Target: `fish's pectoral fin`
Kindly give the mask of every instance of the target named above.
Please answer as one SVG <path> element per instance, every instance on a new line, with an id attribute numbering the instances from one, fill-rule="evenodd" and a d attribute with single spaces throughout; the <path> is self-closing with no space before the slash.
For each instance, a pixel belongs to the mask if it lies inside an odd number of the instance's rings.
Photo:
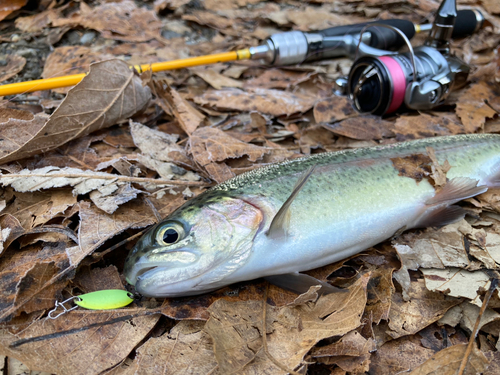
<path id="1" fill-rule="evenodd" d="M 279 210 L 274 217 L 266 234 L 271 238 L 275 239 L 285 237 L 287 233 L 289 225 L 290 213 L 289 209 L 293 201 L 301 190 L 309 178 L 312 174 L 316 166 L 314 165 L 309 168 L 300 176 L 295 185 L 290 195 Z"/>
<path id="2" fill-rule="evenodd" d="M 446 183 L 442 189 L 435 194 L 432 198 L 425 202 L 429 206 L 441 204 L 452 204 L 464 199 L 466 199 L 482 193 L 488 190 L 488 186 L 477 186 L 478 180 L 465 177 L 456 177 Z"/>
<path id="3" fill-rule="evenodd" d="M 318 294 L 344 293 L 349 291 L 347 290 L 338 288 L 331 285 L 306 274 L 296 273 L 290 273 L 288 274 L 276 275 L 264 277 L 266 281 L 281 288 L 298 294 L 302 294 L 307 292 L 311 286 L 321 285 L 321 289 L 318 290 Z"/>

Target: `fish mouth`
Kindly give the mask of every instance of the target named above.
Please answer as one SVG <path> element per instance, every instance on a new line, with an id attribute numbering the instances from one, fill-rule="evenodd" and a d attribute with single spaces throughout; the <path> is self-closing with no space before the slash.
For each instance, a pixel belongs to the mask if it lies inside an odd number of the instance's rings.
<path id="1" fill-rule="evenodd" d="M 145 255 L 140 258 L 133 264 L 126 265 L 126 279 L 129 284 L 134 285 L 140 281 L 150 278 L 159 272 L 166 271 L 184 270 L 190 267 L 198 261 L 200 257 L 198 253 L 188 250 L 175 251 L 159 254 Z"/>

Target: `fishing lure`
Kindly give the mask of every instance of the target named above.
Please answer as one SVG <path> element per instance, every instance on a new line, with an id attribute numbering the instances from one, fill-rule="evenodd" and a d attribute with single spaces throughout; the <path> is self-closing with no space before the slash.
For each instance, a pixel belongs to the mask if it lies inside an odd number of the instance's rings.
<path id="1" fill-rule="evenodd" d="M 50 319 L 55 319 L 62 315 L 79 307 L 79 306 L 87 309 L 96 310 L 105 310 L 121 308 L 130 304 L 134 300 L 134 296 L 128 291 L 116 289 L 111 289 L 109 290 L 102 290 L 68 298 L 67 300 L 60 302 L 56 300 L 54 309 L 49 312 L 48 317 Z M 69 302 L 73 300 L 76 305 L 70 308 L 66 308 L 65 304 Z M 63 311 L 54 316 L 54 315 L 60 307 Z"/>

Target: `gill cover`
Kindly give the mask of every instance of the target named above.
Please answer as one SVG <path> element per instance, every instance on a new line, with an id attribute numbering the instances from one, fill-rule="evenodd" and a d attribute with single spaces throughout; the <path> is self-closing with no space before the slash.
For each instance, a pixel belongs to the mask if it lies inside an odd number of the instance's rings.
<path id="1" fill-rule="evenodd" d="M 135 246 L 126 261 L 124 273 L 129 283 L 135 285 L 138 292 L 146 296 L 165 297 L 196 294 L 215 289 L 225 284 L 223 280 L 243 265 L 250 254 L 254 238 L 261 226 L 263 218 L 262 212 L 254 206 L 241 199 L 221 196 L 212 197 L 202 194 L 180 208 L 145 234 Z"/>

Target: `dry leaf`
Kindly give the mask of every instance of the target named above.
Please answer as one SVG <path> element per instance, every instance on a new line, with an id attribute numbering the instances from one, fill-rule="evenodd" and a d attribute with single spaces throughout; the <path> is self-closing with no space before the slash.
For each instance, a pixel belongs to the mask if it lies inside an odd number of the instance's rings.
<path id="1" fill-rule="evenodd" d="M 239 81 L 225 76 L 219 73 L 212 69 L 198 69 L 194 71 L 196 75 L 203 79 L 203 80 L 209 84 L 215 89 L 221 89 L 227 87 L 239 88 L 243 87 L 243 83 Z"/>
<path id="2" fill-rule="evenodd" d="M 305 72 L 272 68 L 271 69 L 267 69 L 257 77 L 246 81 L 244 84 L 244 88 L 254 88 L 277 89 L 287 89 L 294 86 L 311 79 L 311 72 Z"/>
<path id="3" fill-rule="evenodd" d="M 202 167 L 219 183 L 224 181 L 229 178 L 234 176 L 227 166 L 217 162 L 222 162 L 228 159 L 239 158 L 246 155 L 250 161 L 256 161 L 262 159 L 265 154 L 272 152 L 272 149 L 253 145 L 242 142 L 226 134 L 221 130 L 214 128 L 204 127 L 196 130 L 192 135 L 190 139 L 190 149 L 194 160 Z"/>
<path id="4" fill-rule="evenodd" d="M 88 72 L 91 64 L 99 61 L 108 60 L 115 58 L 113 55 L 94 50 L 91 48 L 83 46 L 62 46 L 54 49 L 54 51 L 47 57 L 42 74 L 43 79 Z M 59 88 L 54 90 L 55 91 L 61 93 L 67 93 L 71 88 Z"/>
<path id="5" fill-rule="evenodd" d="M 41 31 L 49 25 L 58 18 L 60 13 L 64 8 L 57 9 L 53 8 L 31 16 L 24 17 L 20 17 L 16 18 L 15 23 L 16 27 L 21 30 L 25 32 L 37 32 Z"/>
<path id="6" fill-rule="evenodd" d="M 407 300 L 407 292 L 410 285 L 410 277 L 407 270 L 416 270 L 421 267 L 426 268 L 434 268 L 443 269 L 446 267 L 457 267 L 464 268 L 469 265 L 469 259 L 464 246 L 463 237 L 463 231 L 467 231 L 470 226 L 464 219 L 462 221 L 436 229 L 429 228 L 424 231 L 422 235 L 418 236 L 413 232 L 402 235 L 393 242 L 393 246 L 397 252 L 402 264 L 401 269 L 393 273 L 395 278 L 403 288 L 403 296 Z"/>
<path id="7" fill-rule="evenodd" d="M 158 320 L 159 315 L 124 319 L 113 324 L 101 325 L 85 330 L 77 330 L 96 323 L 103 323 L 128 316 L 126 312 L 114 311 L 92 311 L 78 310 L 67 314 L 62 318 L 54 320 L 46 319 L 38 320 L 19 332 L 16 326 L 5 326 L 0 333 L 0 353 L 19 359 L 31 369 L 58 374 L 94 374 L 102 372 L 120 363 L 154 326 Z M 8 346 L 16 341 L 50 334 L 54 334 L 54 338 L 47 338 L 43 341 L 26 343 L 14 348 Z M 58 333 L 69 330 L 76 330 L 73 334 L 65 335 L 58 335 Z"/>
<path id="8" fill-rule="evenodd" d="M 489 277 L 484 271 L 478 271 L 470 272 L 463 269 L 450 267 L 445 269 L 430 269 L 420 268 L 424 276 L 427 289 L 434 291 L 438 291 L 450 296 L 457 297 L 464 297 L 470 299 L 474 303 L 481 305 L 481 301 L 479 298 L 478 291 L 485 290 L 488 288 L 489 282 Z"/>
<path id="9" fill-rule="evenodd" d="M 194 101 L 198 104 L 224 110 L 255 111 L 276 116 L 289 115 L 306 112 L 314 105 L 315 98 L 301 94 L 295 94 L 283 91 L 268 89 L 257 89 L 250 92 L 235 89 L 217 90 L 209 90 L 203 94 L 194 98 Z"/>
<path id="10" fill-rule="evenodd" d="M 318 341 L 326 337 L 344 334 L 360 325 L 360 318 L 366 302 L 366 287 L 370 274 L 366 274 L 350 287 L 349 293 L 330 294 L 322 297 L 316 302 L 298 306 L 277 308 L 267 305 L 266 334 L 267 345 L 270 353 L 275 359 L 287 368 L 295 369 L 303 364 L 303 357 Z M 235 372 L 245 374 L 277 371 L 277 367 L 268 358 L 262 349 L 261 329 L 262 325 L 262 302 L 258 301 L 240 302 L 231 303 L 223 300 L 218 300 L 209 308 L 210 318 L 206 324 L 205 329 L 213 339 L 216 358 L 222 373 L 230 373 Z"/>
<path id="11" fill-rule="evenodd" d="M 198 111 L 175 90 L 169 87 L 165 90 L 159 85 L 156 85 L 160 98 L 162 98 L 168 102 L 176 118 L 184 131 L 190 136 L 204 120 L 205 116 Z"/>
<path id="12" fill-rule="evenodd" d="M 465 353 L 467 346 L 466 344 L 459 344 L 442 350 L 435 354 L 424 363 L 412 371 L 409 375 L 455 375 L 457 372 Z M 488 360 L 480 350 L 479 350 L 474 343 L 473 349 L 464 372 L 464 375 L 476 375 L 484 372 L 488 364 Z"/>
<path id="13" fill-rule="evenodd" d="M 202 330 L 205 323 L 196 321 L 182 321 L 173 328 L 169 333 L 157 338 L 151 338 L 143 345 L 138 350 L 136 361 L 134 364 L 137 369 L 137 373 L 142 375 L 171 374 L 218 374 L 212 340 L 208 334 Z"/>
<path id="14" fill-rule="evenodd" d="M 397 139 L 402 141 L 407 140 L 431 137 L 465 133 L 467 131 L 455 115 L 451 116 L 447 115 L 432 115 L 420 112 L 418 116 L 412 115 L 399 116 L 394 125 L 393 131 L 397 134 Z"/>
<path id="15" fill-rule="evenodd" d="M 16 55 L 10 55 L 5 57 L 7 64 L 3 66 L 0 66 L 0 82 L 7 80 L 15 76 L 22 71 L 26 63 L 26 59 L 24 57 Z M 2 19 L 2 15 L 1 6 L 0 7 L 0 20 Z"/>
<path id="16" fill-rule="evenodd" d="M 461 119 L 467 133 L 472 133 L 483 127 L 487 118 L 493 117 L 497 112 L 487 105 L 485 101 L 492 101 L 498 94 L 493 85 L 490 85 L 484 82 L 479 82 L 481 83 L 474 84 L 468 89 L 463 92 L 457 103 L 456 113 Z"/>
<path id="17" fill-rule="evenodd" d="M 142 42 L 160 37 L 161 22 L 153 11 L 149 10 L 145 7 L 138 8 L 133 1 L 126 0 L 119 2 L 115 2 L 105 3 L 94 8 L 87 13 L 81 15 L 80 24 L 85 27 L 99 31 L 105 38 L 113 39 L 131 42 Z"/>
<path id="18" fill-rule="evenodd" d="M 0 4 L 0 21 L 6 18 L 9 14 L 22 8 L 27 2 L 27 0 L 10 0 L 8 1 L 2 1 Z"/>
<path id="19" fill-rule="evenodd" d="M 27 126 L 21 136 L 8 135 L 14 130 L 12 121 L 5 124 L 1 124 L 0 133 L 1 138 L 0 149 L 1 154 L 0 163 L 16 160 L 53 149 L 75 138 L 83 136 L 100 129 L 108 127 L 124 120 L 141 110 L 147 105 L 151 95 L 149 88 L 143 87 L 139 78 L 130 70 L 126 64 L 118 60 L 111 60 L 91 65 L 90 73 L 76 86 L 69 93 L 60 106 L 50 117 L 43 127 L 40 127 L 40 120 L 31 128 Z"/>
<path id="20" fill-rule="evenodd" d="M 422 346 L 420 338 L 416 335 L 412 335 L 399 338 L 388 342 L 384 344 L 373 353 L 371 357 L 370 374 L 377 375 L 382 375 L 404 373 L 410 371 L 420 365 L 434 354 L 434 350 L 429 349 Z"/>
<path id="21" fill-rule="evenodd" d="M 324 99 L 316 103 L 314 107 L 314 118 L 317 123 L 330 123 L 340 121 L 346 119 L 350 117 L 355 117 L 359 115 L 359 114 L 354 108 L 350 99 L 346 97 L 342 96 L 333 96 L 326 99 Z"/>
<path id="22" fill-rule="evenodd" d="M 334 133 L 343 136 L 354 139 L 363 140 L 377 140 L 394 136 L 394 124 L 391 122 L 383 120 L 379 117 L 366 116 L 350 117 L 335 124 L 325 124 L 324 127 Z"/>
<path id="23" fill-rule="evenodd" d="M 31 312 L 45 309 L 54 305 L 54 301 L 56 297 L 68 282 L 66 279 L 56 281 L 47 288 L 43 287 L 45 283 L 60 272 L 67 268 L 68 264 L 68 258 L 64 250 L 64 246 L 48 246 L 42 247 L 36 244 L 34 247 L 28 248 L 21 252 L 14 253 L 9 256 L 4 255 L 0 264 L 0 281 L 1 287 L 0 304 L 1 308 L 0 321 L 10 320 L 16 314 L 22 311 Z"/>
<path id="24" fill-rule="evenodd" d="M 390 331 L 386 332 L 393 338 L 398 338 L 404 336 L 413 334 L 428 326 L 438 320 L 452 307 L 460 303 L 460 300 L 446 297 L 440 293 L 436 293 L 428 291 L 423 281 L 419 280 L 411 283 L 411 287 L 408 293 L 409 301 L 405 302 L 402 298 L 401 294 L 397 293 L 393 294 L 391 308 L 389 316 L 389 325 Z"/>

